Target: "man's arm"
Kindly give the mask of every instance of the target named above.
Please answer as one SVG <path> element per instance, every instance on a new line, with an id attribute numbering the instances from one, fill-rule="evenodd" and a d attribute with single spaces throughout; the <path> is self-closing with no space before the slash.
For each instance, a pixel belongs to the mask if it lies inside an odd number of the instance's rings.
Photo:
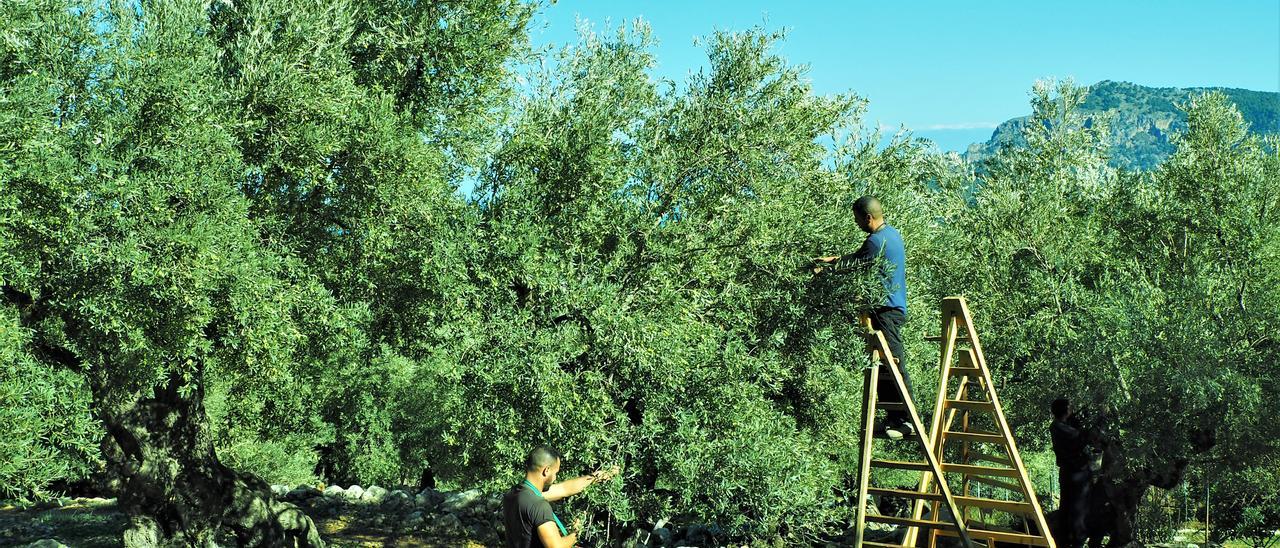
<path id="1" fill-rule="evenodd" d="M 549 521 L 541 524 L 537 529 L 537 533 L 542 544 L 549 548 L 572 548 L 576 543 L 576 533 L 572 533 L 566 536 L 562 536 L 557 525 L 554 521 Z"/>
<path id="2" fill-rule="evenodd" d="M 815 258 L 814 261 L 829 264 L 834 263 L 869 262 L 877 258 L 880 252 L 879 249 L 869 236 L 864 241 L 860 248 L 853 253 L 848 255 L 825 256 Z M 819 273 L 826 267 L 820 265 L 813 268 L 814 273 Z"/>
<path id="3" fill-rule="evenodd" d="M 544 498 L 548 501 L 557 501 L 570 496 L 578 494 L 591 484 L 597 481 L 606 481 L 618 473 L 618 467 L 615 466 L 608 470 L 597 471 L 592 474 L 578 477 L 567 481 L 554 484 L 543 493 Z"/>

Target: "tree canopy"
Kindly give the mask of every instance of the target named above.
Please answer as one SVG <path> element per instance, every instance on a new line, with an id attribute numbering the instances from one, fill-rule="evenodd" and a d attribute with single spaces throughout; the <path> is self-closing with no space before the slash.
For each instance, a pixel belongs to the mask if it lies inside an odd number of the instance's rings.
<path id="1" fill-rule="evenodd" d="M 554 55 L 530 51 L 524 29 L 537 6 L 511 1 L 398 2 L 267 0 L 241 2 L 22 0 L 0 3 L 0 283 L 0 496 L 40 497 L 53 482 L 97 474 L 114 478 L 134 521 L 127 540 L 161 531 L 173 546 L 233 533 L 246 543 L 309 535 L 305 516 L 271 498 L 260 478 L 273 482 L 414 483 L 425 470 L 447 483 L 498 489 L 515 481 L 524 452 L 543 442 L 562 449 L 567 472 L 620 463 L 624 477 L 569 503 L 570 513 L 594 512 L 627 527 L 675 516 L 719 525 L 732 535 L 817 540 L 842 527 L 854 509 L 864 354 L 853 320 L 882 297 L 878 283 L 859 271 L 812 272 L 812 257 L 853 251 L 863 241 L 849 208 L 860 195 L 876 194 L 907 242 L 910 321 L 904 331 L 918 398 L 936 389 L 932 333 L 941 296 L 967 294 L 1018 440 L 1033 454 L 1047 449 L 1048 402 L 1066 395 L 1107 419 L 1106 479 L 1126 493 L 1120 512 L 1131 517 L 1145 489 L 1181 483 L 1190 465 L 1219 471 L 1265 500 L 1266 471 L 1277 455 L 1280 339 L 1280 160 L 1275 139 L 1254 136 L 1226 95 L 1211 93 L 1192 98 L 1172 157 L 1150 172 L 1110 168 L 1107 120 L 1080 114 L 1087 90 L 1069 82 L 1036 84 L 1021 146 L 1003 147 L 980 170 L 905 134 L 886 144 L 862 123 L 866 97 L 815 94 L 801 67 L 775 53 L 782 34 L 761 29 L 713 33 L 705 40 L 709 65 L 682 83 L 654 78 L 653 39 L 643 23 L 584 38 Z M 1240 509 L 1242 531 L 1276 515 Z M 181 527 L 154 523 L 183 512 Z"/>

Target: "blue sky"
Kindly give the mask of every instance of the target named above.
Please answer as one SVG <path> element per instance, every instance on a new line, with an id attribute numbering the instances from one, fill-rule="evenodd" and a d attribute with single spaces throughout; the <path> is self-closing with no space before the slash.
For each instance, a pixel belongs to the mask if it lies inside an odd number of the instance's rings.
<path id="1" fill-rule="evenodd" d="M 1085 85 L 1109 79 L 1154 86 L 1221 86 L 1280 92 L 1280 0 L 1192 1 L 943 1 L 817 1 L 767 2 L 755 0 L 715 1 L 562 0 L 543 9 L 530 26 L 530 36 L 535 46 L 575 42 L 578 20 L 589 22 L 596 31 L 612 29 L 639 16 L 649 22 L 656 40 L 657 75 L 679 81 L 705 65 L 705 52 L 692 41 L 715 30 L 741 30 L 757 25 L 788 31 L 788 38 L 777 51 L 794 63 L 808 64 L 814 88 L 820 93 L 855 92 L 871 101 L 868 122 L 896 128 L 901 124 L 951 150 L 988 137 L 996 123 L 1029 112 L 1028 92 L 1036 78 L 1071 77 Z"/>

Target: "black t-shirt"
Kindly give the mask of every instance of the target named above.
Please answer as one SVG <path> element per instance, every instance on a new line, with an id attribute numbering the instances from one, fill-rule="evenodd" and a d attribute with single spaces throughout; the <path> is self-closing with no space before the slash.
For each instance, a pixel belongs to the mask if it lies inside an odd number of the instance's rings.
<path id="1" fill-rule="evenodd" d="M 1078 423 L 1072 420 L 1066 421 L 1055 420 L 1051 423 L 1050 430 L 1052 443 L 1057 465 L 1062 469 L 1071 470 L 1081 470 L 1088 467 L 1089 456 L 1086 451 L 1086 441 L 1085 434 Z"/>
<path id="2" fill-rule="evenodd" d="M 538 527 L 545 523 L 554 521 L 553 510 L 547 501 L 522 482 L 509 490 L 503 497 L 503 517 L 507 535 L 507 547 L 512 548 L 544 548 L 537 531 Z"/>

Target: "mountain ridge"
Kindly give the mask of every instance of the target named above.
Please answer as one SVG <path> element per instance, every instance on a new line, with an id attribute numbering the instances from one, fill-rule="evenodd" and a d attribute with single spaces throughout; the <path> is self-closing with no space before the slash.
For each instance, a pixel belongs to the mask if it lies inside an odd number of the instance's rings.
<path id="1" fill-rule="evenodd" d="M 1170 138 L 1172 134 L 1186 130 L 1187 116 L 1176 106 L 1199 94 L 1212 91 L 1221 91 L 1237 106 L 1252 133 L 1264 135 L 1280 134 L 1280 93 L 1223 87 L 1151 87 L 1120 81 L 1104 80 L 1091 86 L 1080 110 L 1087 114 L 1110 114 L 1111 164 L 1116 167 L 1132 170 L 1146 170 L 1154 168 L 1175 150 Z M 1006 145 L 1022 146 L 1026 144 L 1021 131 L 1030 115 L 1010 119 L 1000 124 L 986 142 L 972 143 L 962 155 L 968 161 L 978 163 L 994 155 L 1000 147 Z"/>

